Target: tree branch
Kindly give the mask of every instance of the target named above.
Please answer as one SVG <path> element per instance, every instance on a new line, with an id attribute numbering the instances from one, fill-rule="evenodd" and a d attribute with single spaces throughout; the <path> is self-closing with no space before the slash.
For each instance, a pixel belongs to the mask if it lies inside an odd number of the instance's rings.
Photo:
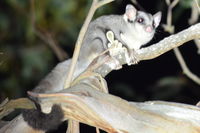
<path id="1" fill-rule="evenodd" d="M 115 0 L 93 0 L 91 7 L 87 16 L 83 25 L 81 29 L 77 40 L 75 45 L 75 49 L 73 54 L 72 61 L 70 67 L 69 72 L 66 79 L 64 88 L 68 88 L 70 85 L 72 80 L 73 74 L 75 70 L 76 63 L 78 59 L 79 54 L 83 39 L 88 27 L 91 20 L 97 8 L 98 8 L 104 5 L 113 1 Z"/>
<path id="2" fill-rule="evenodd" d="M 177 48 L 174 48 L 174 51 L 178 60 L 180 65 L 182 69 L 184 74 L 186 74 L 186 76 L 187 76 L 195 82 L 200 85 L 200 79 L 197 77 L 199 76 L 197 76 L 190 71 L 185 62 L 180 52 Z"/>
<path id="3" fill-rule="evenodd" d="M 193 106 L 184 104 L 156 101 L 140 103 L 134 102 L 129 102 L 118 97 L 108 94 L 99 91 L 94 89 L 88 84 L 85 84 L 83 81 L 78 84 L 70 88 L 54 94 L 39 94 L 31 93 L 31 97 L 32 96 L 40 97 L 41 103 L 40 103 L 42 108 L 48 107 L 54 104 L 60 104 L 66 118 L 68 118 L 85 123 L 89 125 L 97 127 L 107 132 L 131 133 L 135 132 L 142 133 L 146 132 L 151 133 L 200 133 L 200 108 Z"/>
<path id="4" fill-rule="evenodd" d="M 37 37 L 38 37 L 47 44 L 49 45 L 49 46 L 53 51 L 59 60 L 62 61 L 66 59 L 67 57 L 68 59 L 68 56 L 66 52 L 60 47 L 59 46 L 53 38 L 53 36 L 48 32 L 43 30 L 43 32 L 36 27 L 35 9 L 35 2 L 34 0 L 30 0 L 30 8 L 31 6 L 30 10 L 31 22 L 33 29 L 34 32 Z"/>
<path id="5" fill-rule="evenodd" d="M 148 47 L 138 50 L 137 52 L 139 55 L 139 59 L 142 60 L 147 60 L 155 58 L 176 47 L 178 47 L 189 41 L 199 38 L 200 38 L 200 23 L 198 23 L 178 33 L 165 38 L 159 42 Z"/>
<path id="6" fill-rule="evenodd" d="M 158 133 L 164 133 L 162 132 L 171 133 L 200 133 L 200 117 L 200 109 L 194 106 L 185 105 L 176 103 L 157 102 L 141 103 L 131 103 L 118 97 L 104 93 L 94 89 L 99 87 L 94 80 L 95 79 L 100 82 L 98 78 L 93 76 L 91 76 L 80 80 L 75 84 L 67 89 L 60 91 L 56 93 L 49 94 L 45 94 L 29 93 L 31 96 L 39 98 L 41 102 L 40 104 L 43 111 L 44 112 L 52 107 L 53 104 L 59 104 L 64 112 L 66 118 L 72 119 L 78 121 L 97 127 L 104 130 L 108 132 L 117 132 L 121 133 L 132 132 L 139 132 Z M 136 51 L 138 60 L 147 60 L 155 58 L 174 48 L 182 45 L 186 42 L 195 39 L 200 38 L 200 23 L 188 28 L 176 34 L 170 36 L 155 44 L 145 48 Z M 101 64 L 96 67 L 92 71 L 96 72 L 103 76 L 107 75 L 114 68 L 110 68 L 108 64 L 113 63 L 113 58 L 109 57 L 105 57 L 105 62 Z M 74 52 L 76 58 L 78 58 L 78 55 L 80 48 L 82 40 L 78 39 L 77 41 L 79 50 Z M 121 58 L 118 58 L 121 64 L 126 64 L 126 60 L 123 54 L 125 53 L 119 53 L 122 54 Z M 52 81 L 59 78 L 51 73 L 51 77 L 46 79 Z M 55 88 L 61 85 L 59 84 L 55 84 Z M 59 70 L 55 73 L 60 75 Z M 75 63 L 72 63 L 72 66 L 75 65 L 76 61 L 75 59 Z M 84 38 L 84 34 L 79 33 L 81 34 Z M 89 22 L 85 23 L 89 25 Z M 68 62 L 65 66 L 68 66 Z M 94 11 L 91 13 L 94 14 Z M 71 66 L 70 72 L 72 68 Z"/>
<path id="7" fill-rule="evenodd" d="M 47 110 L 51 110 L 52 105 L 58 103 L 62 108 L 65 114 L 65 118 L 69 118 L 78 121 L 94 126 L 109 132 L 141 132 L 146 131 L 156 133 L 162 133 L 166 130 L 166 133 L 200 133 L 200 117 L 200 109 L 194 106 L 184 105 L 176 103 L 148 103 L 150 104 L 142 103 L 130 103 L 118 97 L 104 93 L 94 89 L 93 86 L 96 86 L 93 81 L 94 77 L 89 77 L 84 79 L 83 79 L 76 84 L 70 88 L 59 92 L 54 94 L 36 94 L 38 93 L 30 94 L 34 97 L 39 97 L 41 102 L 40 104 L 43 112 Z M 195 25 L 194 25 L 183 31 L 174 35 L 172 35 L 153 45 L 146 48 L 143 48 L 137 51 L 139 61 L 140 60 L 147 60 L 155 58 L 162 54 L 191 40 L 200 37 L 200 23 Z M 104 76 L 108 74 L 112 69 L 106 64 L 112 63 L 112 58 L 109 59 L 95 70 L 95 71 Z M 127 63 L 123 56 L 119 63 L 124 64 Z M 15 125 L 7 128 L 12 128 L 12 131 L 15 131 Z M 141 126 L 147 128 L 136 128 Z M 20 121 L 17 123 L 20 124 Z M 61 68 L 63 69 L 63 65 Z"/>
<path id="8" fill-rule="evenodd" d="M 174 48 L 173 50 L 180 65 L 185 75 L 187 76 L 195 82 L 200 85 L 200 79 L 194 74 L 190 71 L 185 62 L 182 55 L 181 54 L 181 53 L 178 48 Z M 170 32 L 168 33 L 173 34 L 174 32 L 174 26 L 172 24 L 172 9 L 178 4 L 179 0 L 176 0 L 171 3 L 168 2 L 170 1 L 166 1 L 166 2 L 168 5 L 169 6 L 168 9 L 167 19 L 167 23 L 164 27 L 165 31 Z M 194 1 L 193 4 L 194 6 Z M 196 40 L 198 39 L 193 39 Z"/>
<path id="9" fill-rule="evenodd" d="M 64 88 L 66 88 L 70 87 L 70 85 L 72 81 L 73 75 L 75 71 L 76 65 L 79 55 L 82 43 L 83 40 L 88 27 L 90 22 L 91 21 L 96 10 L 98 8 L 104 5 L 113 1 L 115 0 L 93 0 L 93 1 L 88 14 L 81 29 L 75 45 L 75 50 L 74 50 L 72 59 L 70 67 L 67 75 L 65 76 L 67 76 L 64 86 Z M 79 125 L 77 122 L 70 121 L 68 125 L 70 125 L 70 128 L 67 129 L 67 133 L 79 133 L 79 128 L 75 128 L 80 126 Z"/>

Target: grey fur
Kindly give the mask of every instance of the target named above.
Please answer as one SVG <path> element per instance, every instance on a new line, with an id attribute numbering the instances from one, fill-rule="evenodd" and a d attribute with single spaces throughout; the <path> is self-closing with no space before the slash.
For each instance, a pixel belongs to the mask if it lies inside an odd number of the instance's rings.
<path id="1" fill-rule="evenodd" d="M 133 23 L 131 23 L 123 16 L 128 14 L 126 13 L 123 15 L 113 15 L 103 16 L 98 18 L 92 22 L 90 24 L 87 31 L 83 41 L 82 47 L 80 51 L 80 55 L 78 61 L 79 68 L 80 67 L 87 68 L 87 67 L 92 61 L 97 56 L 108 48 L 107 45 L 108 41 L 106 37 L 106 33 L 107 31 L 111 31 L 115 34 L 115 39 L 121 42 L 124 46 L 128 48 L 128 49 L 135 50 L 139 48 L 143 45 L 147 43 L 153 38 L 155 31 L 156 26 L 155 28 L 153 25 L 155 18 L 154 16 L 148 13 L 137 11 L 136 16 L 133 17 L 134 19 Z M 142 17 L 144 19 L 144 23 L 142 24 L 138 24 L 137 19 Z M 152 29 L 152 33 L 147 33 L 145 30 L 149 25 Z M 128 9 L 133 8 L 135 12 L 137 10 L 131 5 L 126 5 L 130 8 Z M 161 14 L 160 14 L 155 16 L 159 19 L 156 20 L 159 20 L 161 16 Z M 155 21 L 158 25 L 161 21 Z M 124 37 L 120 36 L 123 35 Z"/>
<path id="2" fill-rule="evenodd" d="M 150 41 L 154 34 L 155 30 L 149 35 L 151 36 L 145 36 L 142 32 L 137 30 L 144 30 L 147 25 L 152 26 L 154 19 L 153 15 L 142 12 L 138 12 L 133 23 L 128 22 L 124 17 L 124 15 L 113 15 L 103 16 L 98 18 L 92 22 L 91 22 L 85 35 L 78 60 L 77 65 L 73 79 L 86 69 L 93 60 L 97 56 L 108 48 L 107 45 L 108 42 L 106 36 L 106 32 L 111 30 L 114 34 L 116 39 L 120 41 L 124 45 L 134 51 L 134 45 L 139 45 L 139 47 Z M 57 92 L 63 89 L 66 76 L 67 76 L 71 60 L 67 60 L 60 63 L 38 84 L 33 91 L 39 93 L 50 93 Z M 56 128 L 63 118 L 62 111 L 60 108 L 54 105 L 54 110 L 49 114 L 45 114 L 38 110 L 34 110 L 24 111 L 23 116 L 25 120 L 32 127 L 46 131 L 49 127 L 42 123 L 46 121 L 48 125 L 49 123 L 48 118 L 58 115 L 59 116 L 56 120 L 56 125 L 52 124 L 51 128 Z M 147 23 L 143 25 L 139 25 L 137 22 L 138 17 L 143 16 L 146 22 Z M 129 5 L 129 9 L 134 7 Z M 122 39 L 122 33 L 125 36 Z M 33 98 L 35 102 L 38 99 Z M 39 118 L 38 116 L 43 116 Z M 34 117 L 38 117 L 38 119 Z"/>
<path id="3" fill-rule="evenodd" d="M 111 15 L 107 16 L 102 16 L 91 22 L 89 26 L 85 36 L 83 42 L 80 52 L 79 61 L 78 59 L 79 65 L 86 67 L 91 63 L 93 59 L 108 48 L 107 45 L 108 41 L 106 37 L 106 32 L 110 30 L 114 32 L 115 36 L 115 38 L 122 42 L 123 42 L 120 37 L 120 33 L 124 31 L 126 27 L 123 26 L 126 26 L 124 21 L 122 15 Z M 115 27 L 118 26 L 118 28 Z"/>

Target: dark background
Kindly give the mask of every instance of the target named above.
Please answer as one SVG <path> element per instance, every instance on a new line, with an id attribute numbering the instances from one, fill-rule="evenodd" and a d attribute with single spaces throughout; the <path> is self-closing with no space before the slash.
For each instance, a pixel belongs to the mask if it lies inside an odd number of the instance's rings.
<path id="1" fill-rule="evenodd" d="M 0 85 L 0 102 L 7 97 L 11 99 L 22 97 L 25 97 L 27 90 L 33 89 L 44 76 L 48 74 L 50 71 L 59 61 L 50 47 L 42 40 L 34 34 L 31 22 L 30 5 L 30 1 L 24 0 L 8 0 L 4 1 L 0 1 Z M 195 105 L 200 99 L 200 86 L 195 83 L 184 75 L 176 58 L 172 50 L 171 51 L 155 59 L 141 62 L 137 65 L 133 66 L 123 66 L 123 69 L 111 72 L 106 78 L 110 89 L 110 93 L 121 97 L 127 100 L 134 101 L 161 100 L 186 103 Z M 92 0 L 36 0 L 35 3 L 36 25 L 51 34 L 52 34 L 58 45 L 66 51 L 69 57 L 71 58 L 75 42 L 82 24 L 89 8 Z M 191 0 L 181 0 L 173 11 L 173 23 L 175 26 L 175 32 L 178 32 L 188 27 L 189 27 L 188 20 L 190 18 L 191 10 Z M 200 77 L 200 67 L 199 56 L 197 53 L 197 49 L 193 41 L 192 41 L 180 47 L 181 52 L 188 66 L 193 73 Z M 145 11 L 153 14 L 159 11 L 163 11 L 162 24 L 166 23 L 166 15 L 167 7 L 164 0 L 140 0 L 139 3 L 145 10 Z M 123 14 L 126 4 L 131 2 L 127 0 L 118 0 L 99 9 L 94 16 L 95 18 L 104 14 Z M 148 45 L 157 42 L 165 37 L 170 35 L 164 31 L 161 25 L 157 30 L 154 38 Z M 86 128 L 81 128 L 83 132 L 90 129 Z"/>

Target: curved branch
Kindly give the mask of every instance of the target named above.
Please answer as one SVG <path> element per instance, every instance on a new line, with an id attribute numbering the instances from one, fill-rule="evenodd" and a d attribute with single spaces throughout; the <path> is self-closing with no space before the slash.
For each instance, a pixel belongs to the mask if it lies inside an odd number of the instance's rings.
<path id="1" fill-rule="evenodd" d="M 129 102 L 118 97 L 95 90 L 91 86 L 87 84 L 82 83 L 69 88 L 64 90 L 60 92 L 53 94 L 39 94 L 31 93 L 32 96 L 40 97 L 41 102 L 40 104 L 42 108 L 45 108 L 53 105 L 54 104 L 60 104 L 63 111 L 66 119 L 68 118 L 85 123 L 89 125 L 97 127 L 108 132 L 131 133 L 137 132 L 140 133 L 196 133 L 200 133 L 200 108 L 194 106 L 183 104 L 174 103 L 157 101 L 140 103 L 134 102 Z"/>
<path id="2" fill-rule="evenodd" d="M 178 47 L 189 41 L 193 40 L 194 39 L 200 38 L 200 23 L 198 23 L 176 34 L 170 36 L 166 38 L 165 38 L 159 42 L 148 47 L 144 48 L 141 49 L 137 51 L 139 60 L 149 60 L 157 57 L 171 50 L 176 47 Z"/>

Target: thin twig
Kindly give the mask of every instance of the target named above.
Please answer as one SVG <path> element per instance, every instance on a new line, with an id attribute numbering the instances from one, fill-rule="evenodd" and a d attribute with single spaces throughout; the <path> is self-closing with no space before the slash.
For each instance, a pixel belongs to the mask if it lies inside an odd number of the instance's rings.
<path id="1" fill-rule="evenodd" d="M 66 132 L 67 133 L 79 133 L 80 131 L 80 129 L 79 122 L 72 120 L 68 120 L 68 128 Z"/>
<path id="2" fill-rule="evenodd" d="M 20 99 L 10 100 L 10 101 L 7 99 L 6 99 L 1 103 L 0 104 L 0 119 L 2 119 L 2 118 L 10 113 L 16 109 L 36 109 L 36 107 L 34 103 L 35 102 L 33 102 L 27 98 L 18 98 Z"/>
<path id="3" fill-rule="evenodd" d="M 178 4 L 179 0 L 175 0 L 171 3 L 170 7 L 173 8 Z"/>
<path id="4" fill-rule="evenodd" d="M 59 60 L 61 61 L 65 60 L 68 56 L 68 54 L 60 47 L 59 46 L 55 41 L 53 38 L 53 37 L 50 33 L 46 31 L 44 32 L 45 31 L 41 32 L 38 28 L 36 28 L 35 10 L 35 2 L 36 1 L 32 0 L 30 2 L 30 8 L 31 18 L 31 22 L 35 35 L 45 42 L 45 43 L 49 45 L 49 46 L 53 51 Z"/>
<path id="5" fill-rule="evenodd" d="M 138 0 L 131 0 L 132 3 L 137 6 L 140 10 L 145 11 L 145 9 L 136 1 Z"/>
<path id="6" fill-rule="evenodd" d="M 170 0 L 165 0 L 166 3 L 169 7 L 171 2 L 170 1 Z"/>
<path id="7" fill-rule="evenodd" d="M 200 79 L 194 74 L 190 71 L 185 62 L 182 55 L 181 54 L 181 53 L 178 48 L 174 48 L 173 50 L 180 65 L 183 71 L 183 73 L 195 82 L 200 85 Z M 167 22 L 166 26 L 164 27 L 168 27 L 168 28 L 169 29 L 172 29 L 172 28 L 169 28 L 169 27 L 173 27 L 175 27 L 172 24 L 172 9 L 178 4 L 179 0 L 177 0 L 173 1 L 170 5 L 170 3 L 167 3 L 170 1 L 166 1 L 166 2 L 168 6 Z M 167 30 L 170 34 L 173 34 L 174 33 L 174 29 L 172 30 Z"/>
<path id="8" fill-rule="evenodd" d="M 168 24 L 164 25 L 163 26 L 165 30 L 166 31 L 170 33 L 171 34 L 175 33 L 174 32 L 174 26 L 172 24 L 172 9 L 178 4 L 179 0 L 175 0 L 171 3 L 169 0 L 165 0 L 166 4 L 168 5 L 167 18 L 167 23 Z"/>
<path id="9" fill-rule="evenodd" d="M 194 41 L 198 50 L 197 49 L 197 54 L 199 54 L 200 56 L 200 39 L 195 39 Z"/>
<path id="10" fill-rule="evenodd" d="M 98 128 L 96 128 L 96 133 L 100 133 L 100 129 Z"/>
<path id="11" fill-rule="evenodd" d="M 153 59 L 167 52 L 168 51 L 172 50 L 172 49 L 180 46 L 189 41 L 200 38 L 200 23 L 193 25 L 184 30 L 183 30 L 178 33 L 171 35 L 168 37 L 166 37 L 162 40 L 157 43 L 150 45 L 152 46 L 147 47 L 137 50 L 137 56 L 139 60 L 148 60 Z"/>
<path id="12" fill-rule="evenodd" d="M 197 0 L 195 0 L 195 2 L 200 13 L 200 8 L 199 4 Z"/>
<path id="13" fill-rule="evenodd" d="M 191 6 L 191 15 L 188 21 L 189 24 L 191 25 L 197 23 L 199 17 L 200 11 L 198 7 L 198 6 L 195 1 L 192 1 Z"/>
<path id="14" fill-rule="evenodd" d="M 198 20 L 200 12 L 200 9 L 199 4 L 197 0 L 194 0 L 192 6 L 192 14 L 191 12 L 192 16 L 191 14 L 191 19 L 189 20 L 190 24 L 196 23 Z M 195 39 L 194 41 L 198 50 L 197 53 L 200 54 L 200 39 Z"/>
<path id="15" fill-rule="evenodd" d="M 197 76 L 190 71 L 185 62 L 182 55 L 181 54 L 178 48 L 174 48 L 174 52 L 182 69 L 184 74 L 187 76 L 195 82 L 200 85 L 200 79 L 197 77 L 199 76 Z"/>
<path id="16" fill-rule="evenodd" d="M 83 25 L 81 29 L 77 40 L 75 45 L 75 49 L 73 55 L 71 64 L 69 70 L 65 83 L 64 88 L 68 88 L 70 86 L 75 68 L 78 58 L 80 51 L 80 50 L 82 43 L 84 37 L 90 22 L 91 21 L 94 14 L 97 8 L 98 8 L 104 5 L 113 1 L 115 0 L 104 0 L 100 1 L 96 0 L 93 0 L 91 7 L 87 16 Z"/>
<path id="17" fill-rule="evenodd" d="M 81 29 L 77 40 L 75 45 L 75 49 L 73 55 L 71 64 L 69 70 L 65 83 L 64 88 L 68 88 L 69 87 L 72 80 L 73 75 L 75 68 L 78 58 L 79 54 L 83 39 L 88 27 L 91 20 L 96 10 L 96 0 L 93 0 L 93 2 L 88 14 L 86 19 Z"/>
<path id="18" fill-rule="evenodd" d="M 78 58 L 80 51 L 80 50 L 82 43 L 84 37 L 90 22 L 91 22 L 91 21 L 96 10 L 98 8 L 104 5 L 113 1 L 115 0 L 104 0 L 100 1 L 96 0 L 93 0 L 93 1 L 88 14 L 81 29 L 77 40 L 75 45 L 75 49 L 73 54 L 72 61 L 70 65 L 69 71 L 65 82 L 63 90 L 64 89 L 70 87 L 70 86 L 75 69 L 75 68 Z M 68 125 L 72 125 L 67 129 L 67 133 L 79 133 L 79 128 L 75 128 L 78 127 L 79 127 L 79 123 L 76 122 L 76 123 L 70 120 Z"/>
<path id="19" fill-rule="evenodd" d="M 98 1 L 96 5 L 96 9 L 97 9 L 102 6 L 111 2 L 115 0 L 95 0 Z"/>
<path id="20" fill-rule="evenodd" d="M 44 31 L 43 33 L 39 30 L 35 28 L 35 34 L 42 40 L 48 44 L 51 49 L 52 49 L 56 56 L 59 60 L 60 61 L 62 61 L 68 58 L 69 57 L 65 51 L 60 47 L 59 46 L 55 41 L 53 38 L 52 34 L 48 33 L 50 32 Z"/>

